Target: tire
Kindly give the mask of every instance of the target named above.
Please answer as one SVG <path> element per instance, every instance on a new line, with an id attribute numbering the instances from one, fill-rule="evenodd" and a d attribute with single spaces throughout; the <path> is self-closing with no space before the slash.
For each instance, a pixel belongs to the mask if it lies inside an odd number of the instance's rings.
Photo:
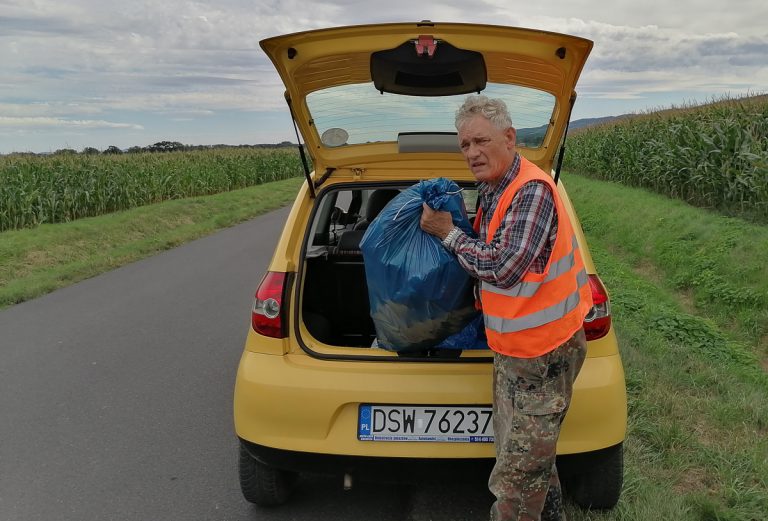
<path id="1" fill-rule="evenodd" d="M 253 458 L 247 450 L 241 445 L 239 451 L 239 480 L 242 493 L 246 500 L 257 505 L 266 507 L 282 505 L 288 500 L 298 477 L 297 473 L 275 468 L 265 464 Z"/>
<path id="2" fill-rule="evenodd" d="M 580 455 L 579 459 L 579 468 L 573 469 L 573 474 L 566 479 L 564 486 L 567 494 L 581 507 L 591 509 L 611 509 L 616 506 L 619 499 L 623 483 L 623 444 L 618 445 L 588 454 Z"/>

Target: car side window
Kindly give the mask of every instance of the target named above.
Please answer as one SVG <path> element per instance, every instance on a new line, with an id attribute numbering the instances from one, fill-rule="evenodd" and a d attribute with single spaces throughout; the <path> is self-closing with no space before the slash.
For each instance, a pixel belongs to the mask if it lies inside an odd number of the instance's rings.
<path id="1" fill-rule="evenodd" d="M 332 190 L 322 194 L 318 203 L 319 207 L 312 224 L 310 236 L 312 237 L 311 246 L 333 246 L 338 240 L 338 236 L 345 230 L 354 226 L 360 218 L 359 212 L 362 201 L 362 195 L 361 190 Z"/>

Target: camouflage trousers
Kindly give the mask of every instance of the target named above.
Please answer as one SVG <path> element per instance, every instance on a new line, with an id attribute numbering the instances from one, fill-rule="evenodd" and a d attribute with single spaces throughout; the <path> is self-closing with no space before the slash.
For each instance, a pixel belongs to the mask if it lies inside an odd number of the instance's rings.
<path id="1" fill-rule="evenodd" d="M 586 340 L 583 330 L 579 330 L 572 338 L 554 350 L 539 357 L 528 359 L 495 354 L 493 384 L 494 392 L 493 415 L 495 438 L 496 462 L 489 479 L 489 489 L 497 497 L 491 509 L 491 521 L 559 521 L 564 519 L 561 488 L 555 464 L 557 442 L 561 424 L 570 403 L 574 381 L 583 363 L 586 352 Z"/>

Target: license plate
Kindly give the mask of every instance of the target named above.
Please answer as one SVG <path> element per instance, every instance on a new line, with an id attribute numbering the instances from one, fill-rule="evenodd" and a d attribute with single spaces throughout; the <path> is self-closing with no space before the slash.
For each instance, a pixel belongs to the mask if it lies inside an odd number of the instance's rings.
<path id="1" fill-rule="evenodd" d="M 363 404 L 359 407 L 358 430 L 358 439 L 362 441 L 384 441 L 490 443 L 494 441 L 491 406 L 423 406 L 401 405 L 379 405 Z"/>

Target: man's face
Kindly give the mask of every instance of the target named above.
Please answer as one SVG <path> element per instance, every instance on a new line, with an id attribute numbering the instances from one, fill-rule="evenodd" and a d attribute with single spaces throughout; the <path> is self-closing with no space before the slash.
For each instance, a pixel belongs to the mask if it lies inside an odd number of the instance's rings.
<path id="1" fill-rule="evenodd" d="M 514 129 L 499 130 L 487 119 L 479 114 L 466 121 L 458 130 L 458 136 L 460 147 L 470 169 L 478 181 L 494 185 L 499 182 L 514 159 L 516 134 Z"/>

